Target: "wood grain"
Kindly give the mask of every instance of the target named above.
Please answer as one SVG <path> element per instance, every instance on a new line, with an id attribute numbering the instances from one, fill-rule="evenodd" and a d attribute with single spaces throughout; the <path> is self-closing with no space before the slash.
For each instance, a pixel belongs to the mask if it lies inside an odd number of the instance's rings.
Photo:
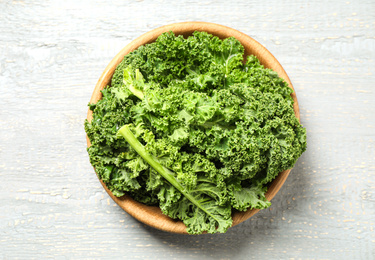
<path id="1" fill-rule="evenodd" d="M 2 94 L 0 104 L 0 259 L 254 259 L 374 259 L 375 251 L 375 104 L 375 24 L 374 20 L 375 6 L 373 1 L 244 1 L 183 1 L 71 1 L 40 1 L 0 0 L 0 89 Z M 95 175 L 87 156 L 83 121 L 86 117 L 88 100 L 104 68 L 120 50 L 134 39 L 147 32 L 163 25 L 185 21 L 206 21 L 225 25 L 245 33 L 265 46 L 277 59 L 288 73 L 298 96 L 302 123 L 308 130 L 308 149 L 299 160 L 283 186 L 272 201 L 272 206 L 220 235 L 186 236 L 161 231 L 142 224 L 126 213 L 108 196 Z"/>

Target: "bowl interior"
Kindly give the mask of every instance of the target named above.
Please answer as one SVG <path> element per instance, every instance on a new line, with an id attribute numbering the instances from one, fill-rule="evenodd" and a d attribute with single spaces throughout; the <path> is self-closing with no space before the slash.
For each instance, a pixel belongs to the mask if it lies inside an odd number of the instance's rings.
<path id="1" fill-rule="evenodd" d="M 288 76 L 280 64 L 272 54 L 262 45 L 247 35 L 236 30 L 225 26 L 211 23 L 201 22 L 185 22 L 175 24 L 167 25 L 153 30 L 139 37 L 130 43 L 118 53 L 108 65 L 99 79 L 91 98 L 90 103 L 95 103 L 102 98 L 101 90 L 109 85 L 113 74 L 117 66 L 122 60 L 125 55 L 136 49 L 140 46 L 155 41 L 159 35 L 165 32 L 172 31 L 177 35 L 190 36 L 195 31 L 205 31 L 222 39 L 233 36 L 241 42 L 245 49 L 245 57 L 251 54 L 257 56 L 263 66 L 271 69 L 277 72 L 279 76 L 285 80 L 293 90 L 293 87 Z M 155 228 L 166 231 L 176 233 L 187 234 L 185 225 L 180 221 L 174 220 L 162 214 L 161 210 L 157 207 L 147 206 L 136 201 L 126 195 L 119 198 L 114 196 L 101 180 L 102 185 L 113 200 L 123 209 L 135 218 L 144 223 Z M 287 170 L 280 173 L 270 184 L 265 197 L 270 200 L 274 197 L 283 185 L 289 174 L 290 170 Z M 234 212 L 232 216 L 233 220 L 233 226 L 239 224 L 257 213 L 258 209 L 241 212 Z M 297 98 L 294 91 L 292 95 L 294 102 L 294 110 L 297 118 L 299 119 L 299 111 Z M 87 119 L 91 122 L 92 116 L 92 110 L 88 111 Z M 91 145 L 89 139 L 86 137 L 88 147 Z"/>

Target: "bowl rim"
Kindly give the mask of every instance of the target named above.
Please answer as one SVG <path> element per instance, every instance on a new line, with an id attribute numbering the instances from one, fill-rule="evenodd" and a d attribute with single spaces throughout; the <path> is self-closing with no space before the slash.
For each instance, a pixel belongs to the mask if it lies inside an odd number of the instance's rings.
<path id="1" fill-rule="evenodd" d="M 288 83 L 289 87 L 293 89 L 293 93 L 291 95 L 294 100 L 294 111 L 297 118 L 300 122 L 300 116 L 298 103 L 296 94 L 292 84 L 288 76 L 283 68 L 276 58 L 261 44 L 249 36 L 235 29 L 220 24 L 205 22 L 185 22 L 175 23 L 159 27 L 144 34 L 132 41 L 121 50 L 109 63 L 101 75 L 95 87 L 89 103 L 95 103 L 102 98 L 101 90 L 109 85 L 112 77 L 118 64 L 122 61 L 124 56 L 141 46 L 153 42 L 162 33 L 171 31 L 177 35 L 189 36 L 195 31 L 204 31 L 209 33 L 222 39 L 230 37 L 235 37 L 245 48 L 245 57 L 251 54 L 257 56 L 263 66 L 274 70 L 282 78 Z M 126 195 L 119 197 L 114 196 L 104 183 L 103 181 L 99 179 L 102 185 L 111 198 L 126 212 L 141 222 L 157 229 L 173 233 L 187 234 L 186 227 L 181 220 L 174 220 L 163 214 L 158 206 L 148 206 L 133 200 L 130 196 Z M 271 182 L 265 195 L 270 202 L 273 199 L 285 182 L 291 170 L 291 168 L 282 172 Z M 232 214 L 233 223 L 232 226 L 238 225 L 260 211 L 259 209 L 253 209 L 242 212 L 236 211 Z M 91 122 L 93 112 L 88 108 L 87 120 Z M 88 137 L 86 134 L 87 148 L 92 146 Z"/>

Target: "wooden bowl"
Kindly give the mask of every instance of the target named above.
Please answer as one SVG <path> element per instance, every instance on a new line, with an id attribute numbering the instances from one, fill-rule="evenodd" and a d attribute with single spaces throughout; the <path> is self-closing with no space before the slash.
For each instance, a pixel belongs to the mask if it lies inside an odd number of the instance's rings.
<path id="1" fill-rule="evenodd" d="M 90 103 L 95 103 L 102 98 L 101 90 L 110 84 L 112 76 L 117 66 L 122 60 L 125 55 L 136 49 L 140 46 L 149 43 L 154 42 L 158 36 L 165 32 L 172 31 L 177 35 L 190 36 L 195 31 L 204 31 L 223 39 L 233 36 L 241 42 L 245 49 L 245 56 L 253 54 L 258 58 L 264 67 L 269 68 L 277 72 L 279 76 L 285 80 L 293 90 L 291 82 L 285 71 L 273 55 L 264 47 L 259 43 L 247 35 L 236 30 L 225 26 L 211 23 L 201 22 L 184 22 L 167 25 L 160 27 L 142 35 L 130 43 L 117 54 L 105 69 L 97 83 L 91 98 Z M 102 185 L 110 196 L 119 206 L 136 219 L 148 225 L 158 229 L 174 233 L 187 234 L 186 228 L 182 221 L 172 219 L 162 214 L 160 208 L 153 206 L 147 206 L 135 201 L 127 195 L 119 198 L 114 196 L 101 180 Z M 287 170 L 280 173 L 270 184 L 265 197 L 270 200 L 276 195 L 284 183 L 291 170 Z M 233 219 L 233 226 L 238 224 L 246 220 L 258 212 L 258 209 L 241 212 L 234 212 L 232 217 Z M 292 96 L 294 100 L 294 110 L 297 118 L 299 119 L 299 111 L 298 104 L 295 92 L 293 92 Z M 88 110 L 87 120 L 92 121 L 92 111 Z M 87 137 L 87 142 L 88 148 L 91 144 Z"/>

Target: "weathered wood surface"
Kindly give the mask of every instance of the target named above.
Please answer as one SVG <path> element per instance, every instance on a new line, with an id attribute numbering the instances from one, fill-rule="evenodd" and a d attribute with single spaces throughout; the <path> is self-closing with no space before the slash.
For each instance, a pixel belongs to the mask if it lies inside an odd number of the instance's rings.
<path id="1" fill-rule="evenodd" d="M 39 1 L 0 1 L 0 89 L 2 94 L 0 104 L 0 259 L 84 258 L 201 259 L 375 259 L 375 1 L 119 1 L 111 3 L 104 1 Z M 166 233 L 141 224 L 125 213 L 109 198 L 96 177 L 88 160 L 83 122 L 92 91 L 102 71 L 116 53 L 133 39 L 153 28 L 176 22 L 193 20 L 219 23 L 239 30 L 251 36 L 267 47 L 281 63 L 291 79 L 298 96 L 302 122 L 308 131 L 308 149 L 298 162 L 270 208 L 262 211 L 247 221 L 220 235 L 189 236 Z"/>

